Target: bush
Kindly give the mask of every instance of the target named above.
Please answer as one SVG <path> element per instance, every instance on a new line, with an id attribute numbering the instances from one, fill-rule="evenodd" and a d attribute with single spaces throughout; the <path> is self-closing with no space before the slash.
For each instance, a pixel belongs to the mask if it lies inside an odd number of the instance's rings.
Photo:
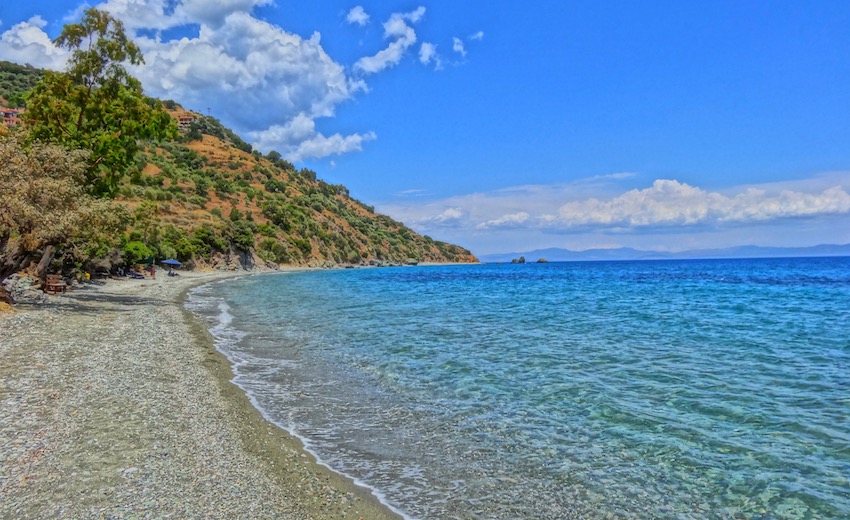
<path id="1" fill-rule="evenodd" d="M 154 251 L 140 241 L 129 241 L 123 248 L 123 253 L 125 261 L 128 265 L 134 265 L 139 263 L 143 260 L 154 256 Z"/>
<path id="2" fill-rule="evenodd" d="M 207 251 L 225 251 L 227 248 L 227 243 L 222 237 L 218 236 L 212 228 L 208 225 L 204 225 L 195 230 L 193 237 L 199 245 L 208 246 L 204 249 Z"/>
<path id="3" fill-rule="evenodd" d="M 267 237 L 276 238 L 278 230 L 274 225 L 268 224 L 262 224 L 257 226 L 257 232 L 262 235 Z"/>
<path id="4" fill-rule="evenodd" d="M 289 257 L 285 246 L 273 239 L 265 239 L 260 242 L 259 247 L 257 252 L 259 256 L 265 260 L 280 263 L 285 263 L 289 261 Z"/>
<path id="5" fill-rule="evenodd" d="M 253 233 L 249 225 L 244 221 L 239 221 L 234 224 L 230 239 L 237 250 L 247 251 L 254 246 L 255 241 Z"/>
<path id="6" fill-rule="evenodd" d="M 199 196 L 208 197 L 208 191 L 211 185 L 210 181 L 203 177 L 197 175 L 192 178 L 195 185 L 195 193 Z"/>

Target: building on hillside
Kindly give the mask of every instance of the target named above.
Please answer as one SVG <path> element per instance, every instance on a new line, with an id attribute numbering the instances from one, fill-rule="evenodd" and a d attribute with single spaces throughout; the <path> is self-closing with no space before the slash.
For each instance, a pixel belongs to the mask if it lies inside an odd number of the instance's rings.
<path id="1" fill-rule="evenodd" d="M 196 116 L 190 113 L 186 112 L 187 113 L 179 113 L 172 116 L 176 119 L 179 131 L 184 132 L 188 131 L 193 123 L 197 120 Z"/>
<path id="2" fill-rule="evenodd" d="M 10 128 L 16 126 L 21 123 L 20 117 L 24 110 L 22 109 L 18 109 L 8 108 L 0 106 L 0 116 L 2 114 L 3 122 L 6 126 Z"/>

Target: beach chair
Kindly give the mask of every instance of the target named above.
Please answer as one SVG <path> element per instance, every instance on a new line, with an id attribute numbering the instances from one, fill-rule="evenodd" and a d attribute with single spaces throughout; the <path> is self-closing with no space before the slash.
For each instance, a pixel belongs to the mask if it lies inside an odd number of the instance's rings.
<path id="1" fill-rule="evenodd" d="M 47 274 L 46 278 L 44 291 L 49 294 L 55 294 L 59 292 L 65 293 L 67 289 L 67 285 L 62 279 L 61 275 L 53 274 Z"/>

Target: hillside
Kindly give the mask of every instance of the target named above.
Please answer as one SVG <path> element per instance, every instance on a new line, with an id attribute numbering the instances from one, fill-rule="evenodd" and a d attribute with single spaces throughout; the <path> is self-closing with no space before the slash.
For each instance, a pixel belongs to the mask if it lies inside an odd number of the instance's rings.
<path id="1" fill-rule="evenodd" d="M 212 263 L 226 261 L 248 263 L 263 261 L 275 264 L 318 265 L 403 263 L 420 262 L 477 262 L 466 249 L 420 235 L 388 216 L 377 214 L 373 208 L 351 197 L 345 186 L 329 184 L 317 178 L 316 173 L 306 169 L 298 170 L 274 152 L 264 157 L 213 118 L 185 112 L 173 102 L 166 102 L 172 115 L 196 118 L 179 140 L 151 144 L 137 163 L 138 171 L 122 182 L 117 200 L 127 205 L 136 217 L 127 242 L 144 244 L 157 257 L 175 257 L 179 260 Z M 143 249 L 138 256 L 147 256 Z"/>
<path id="2" fill-rule="evenodd" d="M 26 65 L 20 65 L 5 61 L 0 61 L 0 104 L 4 104 L 9 108 L 15 108 L 24 106 L 24 94 L 30 90 L 41 79 L 43 72 L 39 69 Z"/>
<path id="3" fill-rule="evenodd" d="M 136 162 L 134 171 L 120 182 L 116 201 L 128 208 L 133 218 L 122 239 L 120 250 L 100 251 L 92 268 L 105 269 L 142 262 L 153 257 L 159 259 L 173 257 L 185 263 L 223 267 L 285 264 L 304 266 L 321 266 L 359 264 L 381 265 L 426 262 L 477 262 L 476 258 L 463 248 L 420 235 L 388 216 L 377 214 L 373 208 L 351 197 L 345 186 L 325 183 L 313 171 L 296 168 L 274 151 L 264 156 L 214 118 L 183 110 L 175 101 L 161 102 L 182 129 L 176 140 L 146 143 Z M 24 106 L 26 94 L 43 75 L 42 70 L 0 61 L 0 93 L 10 105 Z"/>

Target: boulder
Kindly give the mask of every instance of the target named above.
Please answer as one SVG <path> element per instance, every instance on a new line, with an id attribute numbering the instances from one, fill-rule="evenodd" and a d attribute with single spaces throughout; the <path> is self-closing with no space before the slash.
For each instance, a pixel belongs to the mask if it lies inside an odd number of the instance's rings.
<path id="1" fill-rule="evenodd" d="M 14 274 L 6 278 L 2 283 L 8 295 L 14 303 L 35 303 L 39 304 L 47 301 L 47 296 L 40 288 L 40 283 L 28 275 Z"/>

